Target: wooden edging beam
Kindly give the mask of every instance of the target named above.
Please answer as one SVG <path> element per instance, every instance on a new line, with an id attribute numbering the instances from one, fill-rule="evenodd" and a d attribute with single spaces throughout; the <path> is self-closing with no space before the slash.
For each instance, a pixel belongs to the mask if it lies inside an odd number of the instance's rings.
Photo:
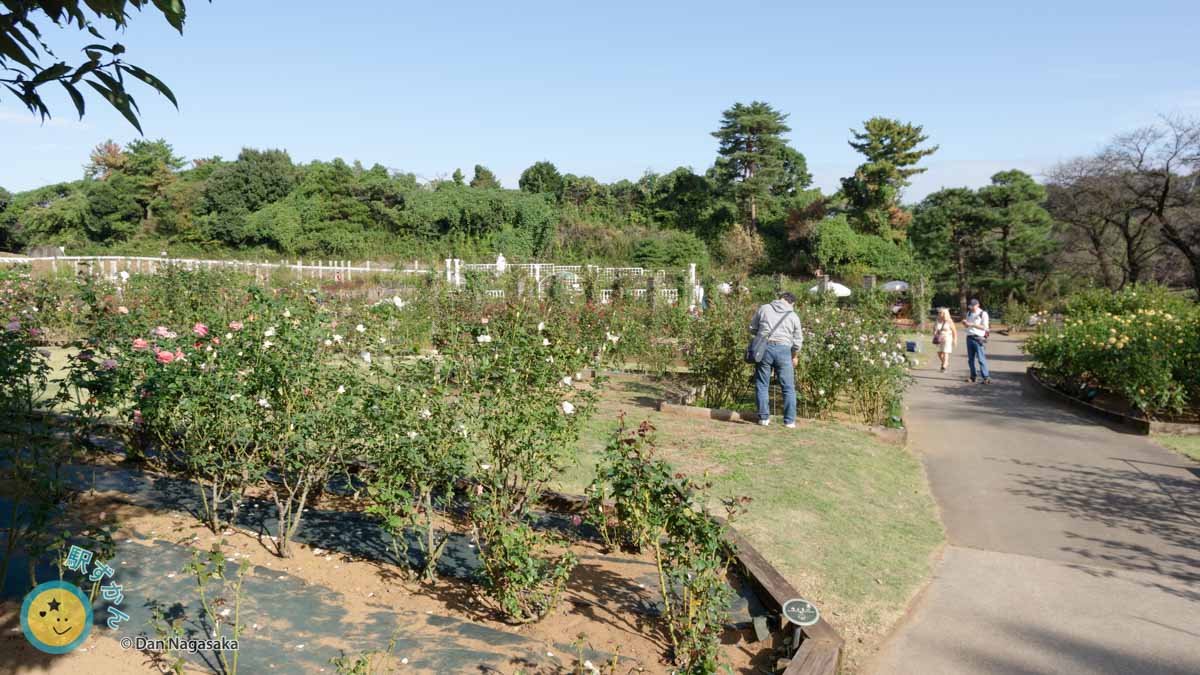
<path id="1" fill-rule="evenodd" d="M 1157 421 L 1123 414 L 1074 397 L 1061 390 L 1042 379 L 1036 369 L 1031 367 L 1026 370 L 1026 381 L 1042 394 L 1054 399 L 1059 400 L 1103 420 L 1123 426 L 1143 435 L 1167 434 L 1200 435 L 1200 424 Z"/>

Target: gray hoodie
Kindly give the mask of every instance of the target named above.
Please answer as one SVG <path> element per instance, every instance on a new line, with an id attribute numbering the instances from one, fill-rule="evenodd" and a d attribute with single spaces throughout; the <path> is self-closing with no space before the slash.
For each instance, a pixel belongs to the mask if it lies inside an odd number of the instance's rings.
<path id="1" fill-rule="evenodd" d="M 793 351 L 800 351 L 803 343 L 803 334 L 800 320 L 793 310 L 793 306 L 784 299 L 776 299 L 770 303 L 760 306 L 754 315 L 749 326 L 750 334 L 757 336 L 765 336 L 787 312 L 794 312 L 781 323 L 768 340 L 768 344 L 790 344 Z"/>

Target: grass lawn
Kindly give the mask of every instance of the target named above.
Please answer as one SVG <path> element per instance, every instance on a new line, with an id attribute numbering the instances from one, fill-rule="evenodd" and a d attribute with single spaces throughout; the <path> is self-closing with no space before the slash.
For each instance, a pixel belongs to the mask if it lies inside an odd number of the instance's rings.
<path id="1" fill-rule="evenodd" d="M 565 475 L 558 489 L 580 494 L 593 475 L 597 457 L 616 427 L 618 414 L 624 410 L 628 426 L 635 426 L 646 418 L 656 427 L 659 451 L 680 470 L 697 475 L 707 472 L 713 484 L 714 510 L 721 513 L 717 498 L 742 494 L 754 498 L 748 513 L 739 518 L 735 525 L 807 598 L 817 603 L 847 641 L 846 672 L 856 672 L 907 608 L 908 601 L 931 574 L 933 555 L 945 538 L 920 462 L 908 450 L 882 443 L 867 433 L 829 422 L 803 421 L 792 431 L 778 424 L 767 427 L 659 414 L 651 406 L 660 393 L 654 383 L 630 376 L 613 378 L 581 444 L 580 463 Z"/>
<path id="2" fill-rule="evenodd" d="M 1200 436 L 1194 436 L 1156 435 L 1152 437 L 1156 442 L 1193 460 L 1200 462 Z"/>

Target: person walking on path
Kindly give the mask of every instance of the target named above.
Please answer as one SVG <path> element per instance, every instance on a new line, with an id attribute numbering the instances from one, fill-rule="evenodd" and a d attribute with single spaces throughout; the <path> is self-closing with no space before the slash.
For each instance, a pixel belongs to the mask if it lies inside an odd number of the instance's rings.
<path id="1" fill-rule="evenodd" d="M 967 336 L 967 354 L 969 369 L 969 382 L 977 382 L 976 360 L 979 366 L 978 373 L 983 384 L 991 384 L 989 369 L 986 356 L 986 342 L 990 331 L 989 314 L 983 310 L 978 299 L 971 299 L 968 304 L 968 312 L 963 321 Z"/>
<path id="2" fill-rule="evenodd" d="M 794 429 L 797 404 L 794 377 L 795 369 L 803 342 L 803 333 L 801 323 L 794 311 L 795 296 L 788 292 L 782 292 L 778 299 L 759 307 L 751 320 L 749 329 L 754 338 L 752 345 L 765 341 L 765 348 L 756 363 L 755 381 L 756 399 L 760 426 L 768 426 L 770 419 L 769 392 L 771 378 L 773 371 L 780 384 L 784 403 L 784 426 Z"/>
<path id="3" fill-rule="evenodd" d="M 957 331 L 948 308 L 940 308 L 938 312 L 938 321 L 934 329 L 934 342 L 938 348 L 937 352 L 940 363 L 940 372 L 948 371 L 950 364 L 950 357 L 957 342 Z"/>

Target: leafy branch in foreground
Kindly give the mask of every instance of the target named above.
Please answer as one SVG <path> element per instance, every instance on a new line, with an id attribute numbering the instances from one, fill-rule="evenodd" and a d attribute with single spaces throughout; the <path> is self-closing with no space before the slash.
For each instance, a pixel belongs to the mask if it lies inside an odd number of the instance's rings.
<path id="1" fill-rule="evenodd" d="M 86 105 L 79 85 L 86 84 L 125 117 L 141 133 L 139 106 L 126 87 L 126 75 L 151 87 L 178 107 L 175 95 L 162 80 L 138 66 L 125 62 L 122 57 L 126 50 L 119 42 L 109 43 L 89 15 L 95 13 L 95 19 L 111 21 L 114 28 L 122 31 L 128 24 L 130 7 L 139 10 L 152 4 L 176 30 L 182 33 L 186 12 L 184 0 L 107 0 L 103 2 L 72 0 L 1 0 L 7 13 L 0 14 L 0 84 L 43 121 L 52 115 L 42 95 L 42 86 L 56 83 L 65 90 L 82 119 Z M 77 66 L 60 59 L 44 39 L 43 29 L 35 21 L 47 21 L 59 28 L 85 31 L 100 42 L 89 44 L 81 48 L 88 59 Z"/>

